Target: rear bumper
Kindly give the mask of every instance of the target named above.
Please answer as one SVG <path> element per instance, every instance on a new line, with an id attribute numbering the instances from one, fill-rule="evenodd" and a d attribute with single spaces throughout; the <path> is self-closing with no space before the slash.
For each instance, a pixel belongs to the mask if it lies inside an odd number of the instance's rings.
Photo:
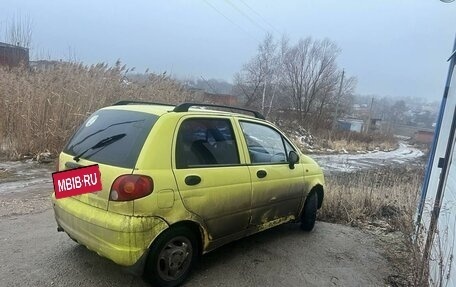
<path id="1" fill-rule="evenodd" d="M 122 266 L 132 266 L 138 261 L 148 248 L 152 241 L 164 230 L 168 228 L 167 224 L 163 219 L 156 217 L 148 217 L 128 216 L 115 213 L 104 210 L 88 205 L 70 197 L 56 200 L 53 196 L 53 204 L 56 220 L 59 227 L 63 228 L 66 233 L 89 249 L 94 251 L 100 255 L 109 259 Z"/>

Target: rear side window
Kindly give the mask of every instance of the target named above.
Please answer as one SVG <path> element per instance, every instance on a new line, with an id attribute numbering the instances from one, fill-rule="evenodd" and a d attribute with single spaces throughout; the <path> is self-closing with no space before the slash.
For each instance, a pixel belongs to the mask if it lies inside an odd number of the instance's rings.
<path id="1" fill-rule="evenodd" d="M 68 154 L 100 163 L 127 168 L 134 168 L 139 154 L 146 139 L 158 116 L 151 114 L 131 111 L 117 110 L 100 110 L 91 115 L 82 125 L 70 140 L 64 151 Z"/>
<path id="2" fill-rule="evenodd" d="M 230 120 L 226 119 L 216 119 L 192 118 L 184 121 L 179 128 L 176 145 L 176 168 L 186 168 L 206 166 L 217 165 L 232 165 L 240 163 L 239 158 L 238 151 L 234 134 Z"/>

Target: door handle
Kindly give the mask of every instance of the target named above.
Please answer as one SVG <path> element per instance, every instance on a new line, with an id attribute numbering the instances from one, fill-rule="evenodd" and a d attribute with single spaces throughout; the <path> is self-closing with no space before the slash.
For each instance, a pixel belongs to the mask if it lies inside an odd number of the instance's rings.
<path id="1" fill-rule="evenodd" d="M 257 176 L 258 178 L 262 178 L 266 177 L 267 173 L 265 170 L 258 170 L 257 172 Z"/>
<path id="2" fill-rule="evenodd" d="M 190 186 L 199 184 L 201 182 L 201 178 L 199 176 L 195 175 L 190 175 L 185 178 L 185 183 Z"/>

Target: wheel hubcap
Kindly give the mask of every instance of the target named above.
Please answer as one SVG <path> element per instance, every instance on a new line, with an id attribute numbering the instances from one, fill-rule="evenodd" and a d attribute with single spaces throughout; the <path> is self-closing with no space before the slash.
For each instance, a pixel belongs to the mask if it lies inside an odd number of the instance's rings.
<path id="1" fill-rule="evenodd" d="M 176 237 L 167 242 L 164 247 L 161 251 L 159 255 L 158 266 L 157 265 L 160 276 L 164 279 L 169 281 L 178 279 L 188 268 L 193 254 L 192 246 L 189 240 L 185 237 L 179 236 L 181 237 Z"/>

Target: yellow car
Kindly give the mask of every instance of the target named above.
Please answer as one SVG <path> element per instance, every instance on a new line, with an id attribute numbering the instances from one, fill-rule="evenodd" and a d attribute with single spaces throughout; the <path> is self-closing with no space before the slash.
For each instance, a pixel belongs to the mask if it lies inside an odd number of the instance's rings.
<path id="1" fill-rule="evenodd" d="M 53 204 L 58 230 L 66 232 L 72 239 L 118 264 L 139 272 L 154 286 L 178 286 L 185 280 L 199 255 L 206 253 L 227 243 L 287 222 L 300 222 L 303 229 L 309 231 L 314 227 L 317 209 L 321 207 L 324 195 L 324 179 L 322 171 L 315 161 L 300 152 L 285 135 L 258 112 L 223 106 L 184 103 L 176 106 L 132 101 L 122 101 L 111 106 L 100 109 L 90 116 L 73 136 L 60 155 L 58 167 L 59 171 L 95 164 L 99 165 L 103 190 L 97 192 L 57 199 L 53 195 Z"/>

